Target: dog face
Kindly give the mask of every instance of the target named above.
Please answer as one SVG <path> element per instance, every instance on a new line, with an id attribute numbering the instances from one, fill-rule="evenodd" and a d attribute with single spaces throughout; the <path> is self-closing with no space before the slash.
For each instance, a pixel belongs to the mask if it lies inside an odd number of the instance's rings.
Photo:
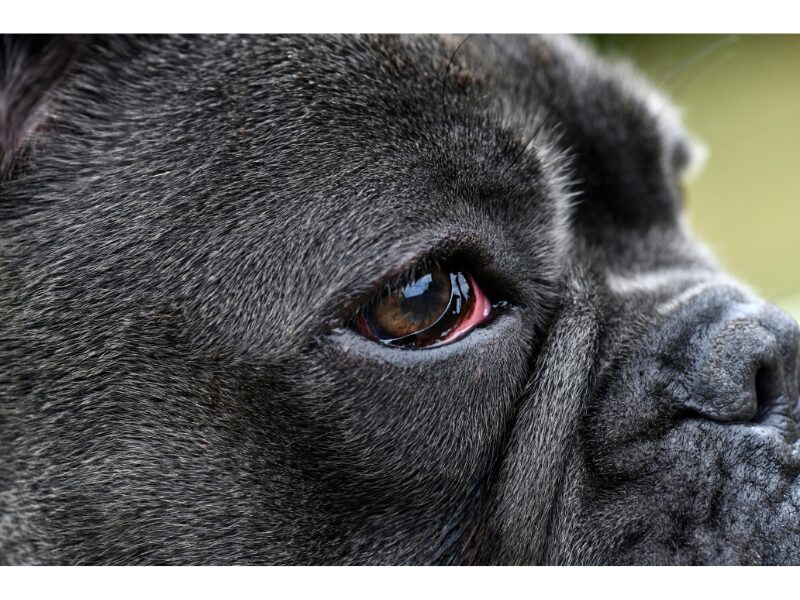
<path id="1" fill-rule="evenodd" d="M 0 556 L 5 563 L 399 563 L 432 564 L 603 563 L 787 563 L 800 561 L 800 454 L 797 439 L 798 326 L 727 277 L 682 226 L 679 181 L 692 161 L 692 147 L 670 107 L 623 66 L 605 64 L 570 38 L 272 37 L 223 37 L 6 40 L 3 92 L 3 178 L 0 190 L 0 333 Z"/>

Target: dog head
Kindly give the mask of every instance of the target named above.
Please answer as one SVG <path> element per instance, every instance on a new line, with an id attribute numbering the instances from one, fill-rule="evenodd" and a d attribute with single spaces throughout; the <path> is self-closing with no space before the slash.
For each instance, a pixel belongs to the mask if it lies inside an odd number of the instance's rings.
<path id="1" fill-rule="evenodd" d="M 794 322 L 725 275 L 682 224 L 680 182 L 695 153 L 672 108 L 624 66 L 602 62 L 574 40 L 560 38 L 266 36 L 7 40 L 3 54 L 0 294 L 0 557 L 10 563 L 780 563 L 800 561 L 800 456 L 797 438 L 798 330 Z"/>

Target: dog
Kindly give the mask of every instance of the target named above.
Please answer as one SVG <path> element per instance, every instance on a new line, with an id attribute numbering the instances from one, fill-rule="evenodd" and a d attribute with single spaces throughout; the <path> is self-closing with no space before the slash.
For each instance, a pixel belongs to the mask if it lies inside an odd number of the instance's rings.
<path id="1" fill-rule="evenodd" d="M 701 154 L 671 105 L 625 63 L 601 60 L 580 39 L 525 36 L 181 36 L 5 37 L 0 95 L 0 562 L 7 564 L 800 564 L 800 446 L 798 440 L 798 325 L 723 272 L 683 223 L 681 182 Z"/>

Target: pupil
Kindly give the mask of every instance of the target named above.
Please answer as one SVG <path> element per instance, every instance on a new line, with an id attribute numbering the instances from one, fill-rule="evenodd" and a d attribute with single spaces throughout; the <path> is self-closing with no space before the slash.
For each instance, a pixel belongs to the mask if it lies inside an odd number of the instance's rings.
<path id="1" fill-rule="evenodd" d="M 373 315 L 381 337 L 388 339 L 399 339 L 425 330 L 440 320 L 448 310 L 452 295 L 451 280 L 446 272 L 434 271 L 420 277 L 388 297 L 374 310 Z"/>
<path id="2" fill-rule="evenodd" d="M 448 279 L 440 272 L 427 274 L 404 288 L 401 292 L 401 298 L 398 308 L 406 321 L 411 324 L 415 331 L 432 325 L 442 314 L 449 302 L 451 293 Z"/>

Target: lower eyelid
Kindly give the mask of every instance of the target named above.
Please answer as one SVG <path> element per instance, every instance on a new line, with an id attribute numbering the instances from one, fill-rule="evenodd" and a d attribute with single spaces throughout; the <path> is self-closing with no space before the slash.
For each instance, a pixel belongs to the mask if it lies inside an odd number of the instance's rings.
<path id="1" fill-rule="evenodd" d="M 487 357 L 488 360 L 514 339 L 524 340 L 524 336 L 514 334 L 521 332 L 522 322 L 520 312 L 511 305 L 508 310 L 496 311 L 484 326 L 476 328 L 455 343 L 441 344 L 411 351 L 378 343 L 365 337 L 351 328 L 337 328 L 332 331 L 329 338 L 341 360 L 355 360 L 357 364 L 364 360 L 373 361 L 395 367 L 405 368 L 432 364 L 440 361 L 466 358 L 463 353 L 469 353 L 486 351 L 490 353 Z"/>

